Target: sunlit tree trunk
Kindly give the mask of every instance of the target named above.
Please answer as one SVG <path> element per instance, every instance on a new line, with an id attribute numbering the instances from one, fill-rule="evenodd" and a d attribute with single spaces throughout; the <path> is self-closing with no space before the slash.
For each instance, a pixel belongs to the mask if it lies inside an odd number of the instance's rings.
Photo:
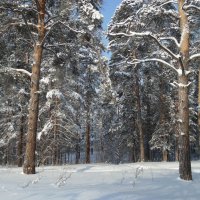
<path id="1" fill-rule="evenodd" d="M 24 163 L 23 172 L 26 174 L 35 174 L 35 167 L 36 163 L 35 162 L 36 158 L 35 157 L 36 145 L 37 127 L 38 117 L 39 95 L 39 89 L 40 71 L 42 59 L 43 49 L 43 41 L 45 37 L 46 30 L 45 29 L 45 10 L 46 0 L 38 0 L 38 6 L 37 4 L 38 14 L 38 39 L 34 45 L 34 54 L 33 56 L 34 62 L 32 66 L 31 87 L 30 98 L 29 107 L 28 126 L 28 130 L 26 144 L 25 159 Z"/>
<path id="2" fill-rule="evenodd" d="M 182 73 L 178 76 L 179 89 L 178 93 L 179 97 L 179 133 L 179 170 L 180 178 L 186 180 L 192 180 L 191 166 L 190 153 L 189 129 L 189 114 L 188 85 L 188 76 L 187 72 L 188 68 L 189 50 L 189 28 L 188 19 L 187 15 L 183 9 L 183 6 L 185 2 L 185 0 L 178 0 L 180 24 L 181 34 L 180 49 L 181 57 L 179 63 L 179 68 L 182 69 Z"/>

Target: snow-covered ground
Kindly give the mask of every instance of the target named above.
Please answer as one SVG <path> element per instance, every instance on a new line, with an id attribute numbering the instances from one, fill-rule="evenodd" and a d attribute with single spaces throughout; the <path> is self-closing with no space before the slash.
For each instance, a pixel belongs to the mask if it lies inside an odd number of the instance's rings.
<path id="1" fill-rule="evenodd" d="M 21 173 L 22 169 L 20 168 L 0 168 L 0 199 L 5 200 L 167 200 L 200 200 L 200 161 L 196 162 L 192 162 L 193 174 L 193 181 L 188 182 L 180 180 L 178 177 L 178 163 L 171 162 L 169 163 L 164 162 L 160 163 L 141 163 L 112 165 L 108 164 L 68 165 L 57 167 L 43 167 L 37 168 L 37 174 L 28 176 Z"/>

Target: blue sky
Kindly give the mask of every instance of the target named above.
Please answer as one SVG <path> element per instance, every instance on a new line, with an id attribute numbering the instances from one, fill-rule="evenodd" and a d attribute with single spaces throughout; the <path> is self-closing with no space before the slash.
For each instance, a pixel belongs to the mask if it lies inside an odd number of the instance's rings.
<path id="1" fill-rule="evenodd" d="M 104 0 L 103 2 L 103 6 L 101 11 L 104 16 L 104 21 L 103 25 L 104 29 L 106 29 L 109 22 L 110 22 L 111 18 L 113 15 L 115 11 L 117 6 L 121 3 L 122 0 Z"/>
<path id="2" fill-rule="evenodd" d="M 109 23 L 117 7 L 121 2 L 123 0 L 104 0 L 103 2 L 103 6 L 101 10 L 102 15 L 103 13 L 104 19 L 103 26 L 104 30 L 106 30 Z M 109 58 L 110 56 L 110 54 L 106 52 L 104 53 L 103 54 L 103 55 Z M 105 45 L 109 44 L 108 43 L 108 41 L 106 39 L 106 38 L 103 40 Z"/>

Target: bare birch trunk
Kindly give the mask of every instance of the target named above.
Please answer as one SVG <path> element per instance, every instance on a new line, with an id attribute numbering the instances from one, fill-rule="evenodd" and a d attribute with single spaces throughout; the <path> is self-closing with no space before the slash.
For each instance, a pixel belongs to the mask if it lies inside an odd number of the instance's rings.
<path id="1" fill-rule="evenodd" d="M 180 46 L 181 58 L 179 62 L 179 68 L 182 69 L 182 73 L 179 77 L 178 79 L 179 87 L 179 117 L 180 121 L 179 128 L 179 170 L 180 178 L 186 180 L 192 180 L 191 166 L 190 153 L 189 129 L 189 110 L 188 89 L 188 76 L 186 72 L 188 69 L 189 47 L 189 29 L 188 18 L 184 10 L 183 11 L 183 6 L 185 2 L 185 0 L 178 0 L 179 11 L 180 21 L 181 37 Z"/>
<path id="2" fill-rule="evenodd" d="M 34 46 L 34 63 L 32 67 L 31 86 L 30 99 L 29 108 L 28 125 L 28 129 L 26 145 L 25 158 L 24 164 L 23 171 L 26 174 L 35 174 L 35 165 L 36 156 L 35 158 L 36 145 L 37 127 L 38 117 L 39 95 L 38 90 L 39 92 L 39 87 L 40 71 L 42 59 L 43 49 L 43 44 L 42 44 L 45 37 L 45 25 L 44 21 L 45 15 L 45 10 L 46 0 L 38 0 L 39 5 L 38 6 L 38 39 L 35 45 Z"/>

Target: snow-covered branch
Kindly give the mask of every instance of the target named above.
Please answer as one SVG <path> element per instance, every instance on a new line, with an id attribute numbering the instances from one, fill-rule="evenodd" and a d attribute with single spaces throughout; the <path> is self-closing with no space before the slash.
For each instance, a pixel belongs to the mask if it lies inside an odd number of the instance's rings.
<path id="1" fill-rule="evenodd" d="M 155 41 L 159 47 L 167 53 L 173 58 L 177 60 L 179 59 L 179 56 L 175 54 L 169 49 L 163 45 L 161 43 L 157 37 L 153 35 L 149 32 L 141 32 L 143 33 L 133 32 L 132 31 L 129 33 L 125 33 L 121 32 L 117 33 L 110 33 L 109 31 L 108 35 L 113 36 L 121 36 L 132 37 L 136 36 L 141 37 L 149 37 Z"/>
<path id="2" fill-rule="evenodd" d="M 15 71 L 26 75 L 30 77 L 31 77 L 32 73 L 31 73 L 24 69 L 18 69 L 10 68 L 11 71 Z"/>
<path id="3" fill-rule="evenodd" d="M 107 32 L 107 35 L 112 36 L 121 36 L 132 37 L 136 36 L 143 37 L 151 35 L 150 34 L 150 32 L 144 32 L 140 33 L 136 32 L 125 33 L 121 32 L 117 33 L 113 33 L 109 32 L 108 34 Z"/>
<path id="4" fill-rule="evenodd" d="M 148 62 L 158 62 L 168 67 L 177 73 L 178 73 L 177 69 L 172 65 L 161 59 L 155 58 L 150 58 L 148 59 L 141 60 L 139 59 L 134 59 L 133 62 L 126 62 L 129 64 L 136 64 Z"/>
<path id="5" fill-rule="evenodd" d="M 1 68 L 0 73 L 1 73 L 16 72 L 24 74 L 28 76 L 29 77 L 31 77 L 32 73 L 31 73 L 24 69 L 17 69 L 8 67 L 4 67 L 4 69 L 2 66 L 2 70 Z"/>
<path id="6" fill-rule="evenodd" d="M 172 3 L 177 4 L 177 1 L 171 0 L 168 1 L 160 5 L 159 7 L 162 7 L 168 4 Z"/>
<path id="7" fill-rule="evenodd" d="M 166 52 L 173 58 L 177 60 L 179 59 L 179 56 L 175 54 L 169 49 L 163 45 L 161 43 L 158 38 L 157 38 L 154 36 L 150 34 L 148 35 L 157 43 L 160 48 Z"/>
<path id="8" fill-rule="evenodd" d="M 45 23 L 45 25 L 46 25 L 52 20 L 60 16 L 52 16 L 54 17 L 50 17 Z"/>
<path id="9" fill-rule="evenodd" d="M 180 48 L 180 44 L 179 43 L 175 37 L 162 37 L 158 39 L 163 40 L 170 40 L 174 41 L 174 42 L 178 48 Z"/>
<path id="10" fill-rule="evenodd" d="M 200 12 L 200 7 L 198 7 L 194 5 L 185 5 L 184 4 L 183 9 L 187 11 L 191 9 L 193 9 L 199 12 Z"/>
<path id="11" fill-rule="evenodd" d="M 189 61 L 194 60 L 192 59 L 200 58 L 200 53 L 196 53 L 198 54 L 191 55 L 189 59 Z"/>
<path id="12" fill-rule="evenodd" d="M 79 33 L 83 34 L 83 31 L 81 31 L 74 29 L 65 23 L 59 20 L 55 22 L 50 24 L 45 27 L 48 31 L 45 36 L 42 42 L 43 45 L 45 41 L 48 36 L 56 25 L 60 24 L 64 26 L 70 30 L 71 31 L 76 32 L 74 33 Z"/>
<path id="13" fill-rule="evenodd" d="M 72 31 L 76 33 L 81 33 L 82 35 L 83 31 L 80 31 L 75 29 L 71 27 L 67 24 L 59 20 L 57 21 L 52 24 L 47 25 L 46 28 L 48 30 L 52 29 L 52 26 L 54 26 L 58 24 L 60 24 Z"/>
<path id="14" fill-rule="evenodd" d="M 115 26 L 119 26 L 123 25 L 127 22 L 131 21 L 133 18 L 133 16 L 129 16 L 131 17 L 128 17 L 125 21 L 117 23 L 115 23 Z"/>
<path id="15" fill-rule="evenodd" d="M 185 88 L 190 86 L 191 84 L 191 82 L 190 82 L 187 84 L 178 83 L 175 81 L 172 83 L 171 84 L 172 86 L 181 87 Z"/>

